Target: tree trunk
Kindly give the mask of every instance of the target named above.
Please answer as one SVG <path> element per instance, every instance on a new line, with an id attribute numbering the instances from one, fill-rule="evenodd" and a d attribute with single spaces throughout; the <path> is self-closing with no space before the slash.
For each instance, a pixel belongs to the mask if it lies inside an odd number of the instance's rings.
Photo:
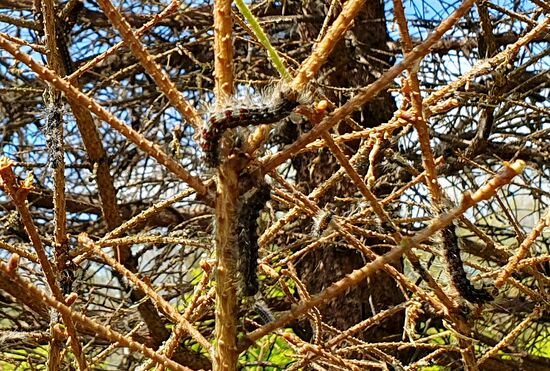
<path id="1" fill-rule="evenodd" d="M 391 56 L 386 45 L 389 38 L 387 34 L 383 4 L 376 1 L 367 1 L 354 26 L 337 46 L 328 63 L 319 73 L 324 78 L 318 82 L 328 87 L 323 91 L 331 101 L 338 105 L 350 98 L 350 94 L 329 87 L 365 87 L 379 76 L 381 72 L 391 65 Z M 386 272 L 380 272 L 342 296 L 320 309 L 324 322 L 339 329 L 343 330 L 405 300 L 403 294 L 395 281 Z M 346 240 L 340 239 L 337 243 L 326 244 L 303 257 L 297 265 L 299 276 L 306 286 L 310 294 L 319 292 L 351 271 L 364 265 L 368 261 L 361 253 L 351 248 L 342 247 Z M 296 181 L 302 191 L 308 194 L 317 186 L 335 173 L 339 167 L 338 161 L 327 151 L 293 158 L 293 165 L 297 171 Z M 353 118 L 358 124 L 366 128 L 374 127 L 389 120 L 395 109 L 395 103 L 389 93 L 385 92 L 363 107 L 361 112 L 356 113 Z M 394 341 L 400 338 L 403 331 L 403 315 L 394 317 L 362 332 L 358 337 L 370 341 Z M 319 200 L 319 206 L 332 211 L 339 209 L 335 214 L 340 215 L 345 212 L 345 205 L 338 205 L 331 202 L 336 197 L 349 197 L 357 193 L 357 188 L 345 177 Z M 339 9 L 334 9 L 331 14 L 327 14 L 331 2 L 319 0 L 304 3 L 303 13 L 322 18 L 327 17 L 332 21 L 339 14 Z M 303 39 L 315 40 L 321 29 L 311 23 L 299 29 Z M 343 147 L 350 158 L 356 151 L 360 143 L 353 143 Z M 376 195 L 380 197 L 392 192 L 388 187 L 378 187 Z M 337 130 L 341 133 L 349 131 L 349 126 L 342 122 Z M 364 243 L 371 246 L 383 242 L 371 239 Z M 369 166 L 365 164 L 357 169 L 364 175 Z M 299 329 L 309 333 L 308 324 L 303 322 L 298 325 L 307 327 Z M 402 271 L 402 263 L 397 263 L 396 268 Z M 380 173 L 380 169 L 374 169 L 375 176 Z"/>

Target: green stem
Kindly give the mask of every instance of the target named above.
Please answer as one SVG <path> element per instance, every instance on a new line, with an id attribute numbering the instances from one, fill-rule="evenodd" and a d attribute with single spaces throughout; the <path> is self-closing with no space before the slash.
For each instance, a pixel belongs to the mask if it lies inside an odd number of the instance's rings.
<path id="1" fill-rule="evenodd" d="M 274 66 L 282 77 L 286 80 L 290 80 L 291 77 L 281 58 L 271 44 L 267 36 L 254 16 L 248 7 L 243 0 L 235 0 L 237 7 L 241 13 L 248 22 L 252 30 L 257 38 L 266 49 L 271 60 Z"/>

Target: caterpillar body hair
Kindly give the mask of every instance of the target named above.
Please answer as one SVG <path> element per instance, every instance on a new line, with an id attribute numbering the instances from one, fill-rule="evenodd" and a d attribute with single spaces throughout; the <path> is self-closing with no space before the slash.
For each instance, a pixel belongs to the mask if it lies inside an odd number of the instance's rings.
<path id="1" fill-rule="evenodd" d="M 226 130 L 239 127 L 254 126 L 276 123 L 288 117 L 298 105 L 307 103 L 312 100 L 308 94 L 299 94 L 280 83 L 253 96 L 232 96 L 225 99 L 212 110 L 208 112 L 206 121 L 201 129 L 201 140 L 200 144 L 207 165 L 214 167 L 219 166 L 219 144 L 221 137 Z"/>
<path id="2" fill-rule="evenodd" d="M 482 304 L 493 300 L 493 298 L 489 292 L 484 289 L 476 289 L 469 280 L 464 269 L 462 259 L 460 255 L 460 249 L 458 243 L 458 238 L 456 234 L 455 226 L 451 224 L 449 227 L 443 229 L 442 233 L 445 246 L 445 256 L 450 274 L 451 280 L 456 289 L 464 299 L 471 303 Z"/>
<path id="3" fill-rule="evenodd" d="M 259 291 L 259 286 L 257 274 L 259 253 L 257 224 L 257 220 L 261 211 L 271 196 L 270 186 L 264 183 L 243 196 L 238 209 L 237 236 L 238 252 L 239 256 L 238 263 L 238 270 L 240 274 L 241 292 L 244 296 L 253 296 Z"/>

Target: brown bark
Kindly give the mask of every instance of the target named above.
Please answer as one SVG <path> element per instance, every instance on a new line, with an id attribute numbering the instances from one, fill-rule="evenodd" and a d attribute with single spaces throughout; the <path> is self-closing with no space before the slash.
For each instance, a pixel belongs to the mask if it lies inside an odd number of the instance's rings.
<path id="1" fill-rule="evenodd" d="M 321 82 L 326 85 L 336 87 L 363 87 L 374 81 L 381 71 L 390 66 L 389 54 L 384 54 L 388 38 L 386 28 L 383 5 L 377 2 L 366 2 L 354 26 L 339 43 L 320 75 L 325 76 Z M 321 309 L 323 321 L 339 329 L 346 329 L 384 309 L 394 306 L 403 300 L 403 296 L 396 282 L 384 272 L 380 272 Z M 355 250 L 331 244 L 327 244 L 310 253 L 300 260 L 297 269 L 310 294 L 317 293 L 347 274 L 365 264 L 365 257 Z M 295 157 L 292 162 L 297 171 L 297 182 L 306 194 L 335 173 L 339 166 L 335 158 L 327 151 L 323 151 L 318 154 Z M 396 105 L 387 91 L 365 106 L 353 118 L 362 126 L 367 128 L 376 126 L 390 119 Z M 371 341 L 384 341 L 395 340 L 402 335 L 402 316 L 398 315 L 360 334 L 359 338 Z M 319 205 L 324 205 L 335 197 L 348 197 L 353 195 L 357 190 L 346 177 L 325 195 Z M 318 16 L 317 12 L 325 12 L 331 2 L 314 1 L 305 6 L 304 10 L 306 14 Z M 320 29 L 311 23 L 301 28 L 302 38 L 315 39 Z M 340 93 L 327 89 L 328 97 L 338 105 L 347 99 Z M 302 322 L 295 326 L 296 330 L 311 334 L 309 326 Z M 352 143 L 346 148 L 348 157 L 357 149 L 359 143 Z M 337 130 L 341 133 L 349 131 L 349 127 L 342 123 Z M 379 189 L 378 198 L 388 193 L 389 189 Z M 368 243 L 374 245 L 381 242 L 373 239 Z M 399 262 L 395 267 L 402 271 L 402 266 Z M 333 208 L 333 204 L 326 206 L 327 210 Z"/>

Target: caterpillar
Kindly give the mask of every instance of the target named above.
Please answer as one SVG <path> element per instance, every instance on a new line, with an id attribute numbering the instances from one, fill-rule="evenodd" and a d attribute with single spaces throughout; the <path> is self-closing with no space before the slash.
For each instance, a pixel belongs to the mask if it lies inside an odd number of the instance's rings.
<path id="1" fill-rule="evenodd" d="M 257 226 L 257 220 L 266 203 L 270 200 L 271 192 L 269 185 L 265 183 L 242 196 L 238 211 L 237 233 L 238 255 L 238 270 L 240 274 L 241 288 L 241 293 L 245 296 L 253 296 L 258 292 L 259 288 L 257 273 L 259 252 Z"/>
<path id="2" fill-rule="evenodd" d="M 313 223 L 312 234 L 316 237 L 322 237 L 324 232 L 329 226 L 332 220 L 332 215 L 331 213 L 321 209 L 313 218 Z"/>
<path id="3" fill-rule="evenodd" d="M 264 92 L 248 98 L 239 99 L 238 97 L 231 97 L 224 102 L 221 107 L 209 113 L 206 121 L 201 129 L 201 139 L 200 146 L 204 154 L 204 158 L 208 166 L 215 167 L 219 165 L 219 142 L 225 130 L 239 127 L 254 126 L 276 123 L 289 116 L 295 108 L 302 104 L 304 104 L 311 98 L 307 95 L 300 95 L 293 91 L 278 84 L 277 86 Z"/>
<path id="4" fill-rule="evenodd" d="M 42 128 L 42 130 L 45 136 L 46 144 L 48 155 L 48 164 L 53 168 L 57 168 L 63 161 L 63 141 L 62 134 L 63 116 L 64 112 L 60 102 L 56 102 L 48 104 L 45 110 L 46 121 Z"/>
<path id="5" fill-rule="evenodd" d="M 463 298 L 472 303 L 481 304 L 494 300 L 488 291 L 484 289 L 478 289 L 474 287 L 467 277 L 463 264 L 458 243 L 458 239 L 454 225 L 450 225 L 449 227 L 443 229 L 442 233 L 445 246 L 445 256 L 450 274 L 452 283 Z"/>
<path id="6" fill-rule="evenodd" d="M 267 324 L 276 320 L 266 303 L 262 300 L 259 300 L 254 303 L 254 309 L 264 324 Z"/>

